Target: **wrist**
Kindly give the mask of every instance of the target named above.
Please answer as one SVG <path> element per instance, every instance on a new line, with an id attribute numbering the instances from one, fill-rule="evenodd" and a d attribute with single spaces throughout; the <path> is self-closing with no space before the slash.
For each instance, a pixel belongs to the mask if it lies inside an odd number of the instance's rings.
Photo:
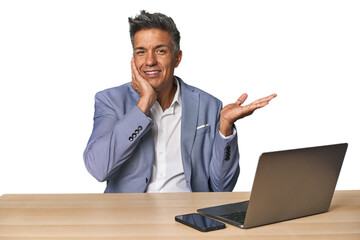
<path id="1" fill-rule="evenodd" d="M 224 121 L 220 120 L 219 126 L 219 130 L 222 135 L 226 137 L 232 135 L 233 133 L 233 123 L 231 123 Z"/>
<path id="2" fill-rule="evenodd" d="M 151 108 L 155 102 L 156 99 L 155 99 L 151 97 L 140 97 L 139 101 L 138 101 L 137 105 L 142 112 L 147 115 L 149 112 Z"/>

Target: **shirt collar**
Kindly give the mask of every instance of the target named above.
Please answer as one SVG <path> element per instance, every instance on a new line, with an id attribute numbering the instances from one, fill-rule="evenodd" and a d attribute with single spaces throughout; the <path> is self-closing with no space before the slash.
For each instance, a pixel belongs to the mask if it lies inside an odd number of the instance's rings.
<path id="1" fill-rule="evenodd" d="M 168 109 L 164 110 L 169 112 L 171 113 L 174 113 L 175 107 L 177 106 L 176 104 L 181 107 L 181 94 L 180 85 L 178 80 L 174 75 L 174 81 L 177 87 L 177 89 L 173 98 L 173 100 L 171 104 Z M 160 105 L 156 100 L 154 104 L 151 108 L 149 114 L 151 114 L 151 115 L 163 112 Z"/>
<path id="2" fill-rule="evenodd" d="M 178 80 L 175 76 L 174 79 L 174 80 L 176 84 L 177 88 L 176 92 L 173 99 L 172 104 L 169 106 L 173 106 L 176 102 L 181 106 L 181 94 L 180 85 Z"/>

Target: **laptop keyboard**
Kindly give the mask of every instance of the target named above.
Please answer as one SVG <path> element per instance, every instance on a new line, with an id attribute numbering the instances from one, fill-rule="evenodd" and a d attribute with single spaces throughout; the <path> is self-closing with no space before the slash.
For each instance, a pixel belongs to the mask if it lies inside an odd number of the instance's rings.
<path id="1" fill-rule="evenodd" d="M 243 224 L 245 221 L 246 211 L 239 211 L 241 212 L 236 212 L 228 214 L 220 215 L 222 217 L 230 220 L 236 222 Z"/>
<path id="2" fill-rule="evenodd" d="M 238 208 L 236 212 L 233 212 L 228 214 L 220 215 L 220 216 L 224 218 L 232 221 L 235 222 L 242 224 L 244 224 L 247 210 L 249 202 L 250 201 L 243 201 L 245 202 L 240 202 Z"/>

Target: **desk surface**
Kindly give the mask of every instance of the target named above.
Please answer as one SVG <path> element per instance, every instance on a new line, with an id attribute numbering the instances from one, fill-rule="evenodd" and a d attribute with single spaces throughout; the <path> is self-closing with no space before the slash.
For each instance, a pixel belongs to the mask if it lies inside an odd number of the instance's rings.
<path id="1" fill-rule="evenodd" d="M 248 192 L 219 193 L 171 193 L 149 194 L 13 194 L 0 196 L 0 239 L 14 240 L 19 239 L 34 239 L 38 240 L 65 239 L 103 240 L 112 239 L 155 239 L 159 240 L 178 239 L 214 239 L 218 240 L 229 239 L 274 239 L 279 240 L 286 239 L 339 239 L 343 240 L 350 239 L 360 239 L 360 191 L 336 191 L 333 198 L 329 212 L 288 221 L 245 230 L 226 224 L 226 229 L 203 233 L 174 221 L 174 216 L 194 212 L 199 208 L 246 200 L 250 197 Z"/>

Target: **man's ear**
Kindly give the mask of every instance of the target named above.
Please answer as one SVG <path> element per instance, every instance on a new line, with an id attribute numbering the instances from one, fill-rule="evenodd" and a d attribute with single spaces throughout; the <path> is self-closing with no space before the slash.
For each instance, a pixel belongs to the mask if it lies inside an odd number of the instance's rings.
<path id="1" fill-rule="evenodd" d="M 178 67 L 179 63 L 180 64 L 182 57 L 182 52 L 180 49 L 176 54 L 175 59 L 176 57 L 175 67 Z"/>

